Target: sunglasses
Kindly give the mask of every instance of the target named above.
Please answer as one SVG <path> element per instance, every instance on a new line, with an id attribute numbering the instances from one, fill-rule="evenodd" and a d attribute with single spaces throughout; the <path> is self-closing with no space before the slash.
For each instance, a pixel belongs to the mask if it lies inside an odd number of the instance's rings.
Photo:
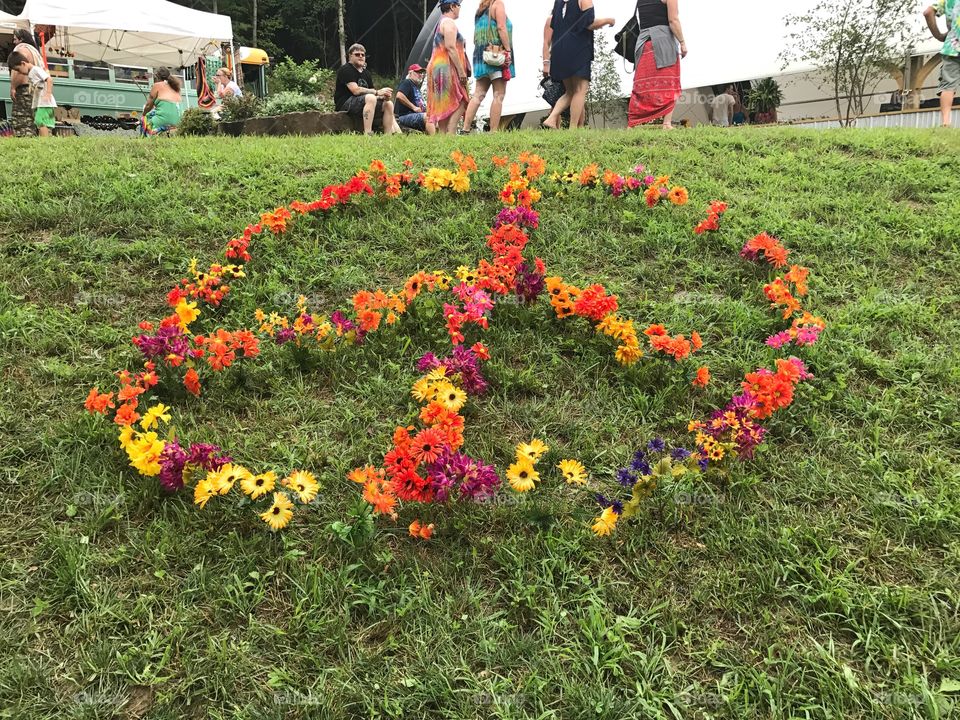
<path id="1" fill-rule="evenodd" d="M 365 57 L 367 53 L 363 52 L 354 52 L 353 55 L 359 57 Z"/>

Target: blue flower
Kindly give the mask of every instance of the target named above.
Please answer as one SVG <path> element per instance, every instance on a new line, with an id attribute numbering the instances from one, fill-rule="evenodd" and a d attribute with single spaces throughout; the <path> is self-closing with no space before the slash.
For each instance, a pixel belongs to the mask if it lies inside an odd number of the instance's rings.
<path id="1" fill-rule="evenodd" d="M 649 450 L 656 452 L 663 452 L 665 448 L 665 441 L 661 438 L 655 438 L 649 442 L 648 445 Z"/>
<path id="2" fill-rule="evenodd" d="M 642 467 L 646 466 L 646 461 L 647 457 L 645 451 L 641 449 L 637 451 L 634 455 L 630 466 L 633 470 L 637 471 L 641 470 Z"/>
<path id="3" fill-rule="evenodd" d="M 702 471 L 706 471 L 709 464 L 709 459 L 703 456 L 698 462 L 699 469 Z"/>
<path id="4" fill-rule="evenodd" d="M 679 447 L 674 449 L 671 453 L 672 460 L 681 461 L 685 460 L 691 456 L 691 452 L 683 448 Z"/>
<path id="5" fill-rule="evenodd" d="M 620 468 L 617 473 L 617 479 L 618 483 L 625 487 L 632 487 L 635 483 L 637 479 L 637 476 L 631 472 L 629 468 Z"/>

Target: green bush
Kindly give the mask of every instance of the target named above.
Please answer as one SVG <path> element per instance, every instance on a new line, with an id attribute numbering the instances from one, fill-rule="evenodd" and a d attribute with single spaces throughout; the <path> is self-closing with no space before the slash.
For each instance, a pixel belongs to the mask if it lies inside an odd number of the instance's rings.
<path id="1" fill-rule="evenodd" d="M 260 107 L 259 116 L 273 116 L 296 112 L 314 111 L 333 112 L 332 102 L 312 96 L 293 92 L 282 92 L 272 96 Z"/>
<path id="2" fill-rule="evenodd" d="M 221 122 L 241 122 L 257 116 L 261 106 L 261 102 L 259 98 L 252 93 L 246 93 L 239 97 L 228 97 L 223 100 L 220 115 Z"/>
<path id="3" fill-rule="evenodd" d="M 212 134 L 215 130 L 215 123 L 210 113 L 199 108 L 190 108 L 183 113 L 177 126 L 177 133 L 180 135 L 204 136 Z"/>
<path id="4" fill-rule="evenodd" d="M 318 95 L 332 98 L 335 82 L 335 75 L 334 71 L 321 67 L 316 61 L 305 61 L 298 64 L 288 57 L 273 67 L 270 74 L 270 87 L 272 91 L 281 92 L 293 92 L 308 95 Z"/>

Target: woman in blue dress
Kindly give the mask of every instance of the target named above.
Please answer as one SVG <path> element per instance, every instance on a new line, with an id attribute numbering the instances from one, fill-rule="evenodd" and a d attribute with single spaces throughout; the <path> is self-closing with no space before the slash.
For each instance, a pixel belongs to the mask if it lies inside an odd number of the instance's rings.
<path id="1" fill-rule="evenodd" d="M 582 127 L 585 116 L 584 110 L 591 77 L 591 67 L 594 56 L 594 31 L 605 26 L 614 27 L 614 18 L 596 18 L 592 0 L 555 0 L 554 7 L 545 24 L 543 53 L 544 61 L 543 73 L 555 81 L 564 83 L 565 94 L 555 105 L 550 115 L 543 123 L 544 128 L 559 129 L 561 113 L 570 108 L 570 128 Z"/>
<path id="2" fill-rule="evenodd" d="M 473 69 L 476 85 L 464 118 L 464 131 L 470 132 L 478 109 L 492 86 L 494 93 L 490 111 L 490 132 L 496 132 L 499 128 L 507 82 L 517 75 L 513 59 L 513 26 L 506 13 L 504 0 L 481 0 L 475 19 Z M 505 63 L 500 66 L 488 65 L 484 59 L 484 53 L 492 46 L 498 46 L 505 55 Z"/>

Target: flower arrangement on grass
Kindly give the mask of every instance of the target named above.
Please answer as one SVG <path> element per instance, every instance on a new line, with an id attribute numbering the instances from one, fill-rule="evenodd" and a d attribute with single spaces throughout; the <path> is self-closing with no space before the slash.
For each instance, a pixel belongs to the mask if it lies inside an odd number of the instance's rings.
<path id="1" fill-rule="evenodd" d="M 324 188 L 318 201 L 293 203 L 266 213 L 225 245 L 224 263 L 213 263 L 204 271 L 192 260 L 188 274 L 166 296 L 171 313 L 156 323 L 144 321 L 133 343 L 144 359 L 143 370 L 118 372 L 119 390 L 105 393 L 93 388 L 84 403 L 90 413 L 112 414 L 130 465 L 145 477 L 156 477 L 165 491 L 190 488 L 200 509 L 231 492 L 243 495 L 262 521 L 274 531 L 288 526 L 298 508 L 314 502 L 321 486 L 307 470 L 256 472 L 237 462 L 216 445 L 182 443 L 172 426 L 161 439 L 160 426 L 171 421 L 170 407 L 158 402 L 140 414 L 140 401 L 160 383 L 160 375 L 179 379 L 191 395 L 200 396 L 204 380 L 241 362 L 256 362 L 264 346 L 314 347 L 331 353 L 344 345 L 357 345 L 386 326 L 397 326 L 424 293 L 443 296 L 443 315 L 452 350 L 445 358 L 427 352 L 416 365 L 420 376 L 410 387 L 418 413 L 396 428 L 381 465 L 354 468 L 347 477 L 362 487 L 362 497 L 375 515 L 397 518 L 402 506 L 440 506 L 454 501 L 486 503 L 502 492 L 531 493 L 554 468 L 561 485 L 593 494 L 602 487 L 579 460 L 567 458 L 546 471 L 540 464 L 550 447 L 538 438 L 518 445 L 514 462 L 502 470 L 465 452 L 463 408 L 489 389 L 481 367 L 491 359 L 487 345 L 467 338 L 490 327 L 497 304 L 511 298 L 532 308 L 545 296 L 556 319 L 581 318 L 616 344 L 612 357 L 626 368 L 648 357 L 684 364 L 704 346 L 699 332 L 673 334 L 662 324 L 651 323 L 642 330 L 620 311 L 619 298 L 600 283 L 580 287 L 549 273 L 543 259 L 527 255 L 532 233 L 541 226 L 535 205 L 544 197 L 534 183 L 546 174 L 546 161 L 531 153 L 493 160 L 493 167 L 506 169 L 509 176 L 499 192 L 503 207 L 493 220 L 486 240 L 491 256 L 452 271 L 419 271 L 405 279 L 402 289 L 359 290 L 346 309 L 319 314 L 301 296 L 292 317 L 257 309 L 254 329 L 196 331 L 208 308 L 218 308 L 247 276 L 256 238 L 264 233 L 283 235 L 304 217 L 330 214 L 365 197 L 401 198 L 408 191 L 468 193 L 478 166 L 472 157 L 454 152 L 455 170 L 431 168 L 415 176 L 410 160 L 392 174 L 379 159 L 344 183 Z M 620 519 L 633 517 L 663 478 L 699 474 L 730 459 L 750 459 L 766 436 L 764 421 L 793 402 L 797 385 L 812 377 L 802 361 L 792 356 L 745 375 L 740 393 L 706 419 L 690 421 L 691 447 L 667 450 L 663 440 L 654 439 L 615 474 L 613 491 L 595 494 L 602 512 L 589 526 L 600 536 L 612 533 Z M 649 208 L 664 204 L 682 207 L 689 202 L 689 191 L 638 166 L 627 176 L 591 165 L 579 171 L 552 175 L 558 184 L 601 189 L 618 201 L 641 195 Z M 813 345 L 827 324 L 800 306 L 808 291 L 809 269 L 796 265 L 764 286 L 764 294 L 792 326 L 768 339 L 770 348 Z M 784 268 L 790 250 L 763 232 L 745 245 L 742 257 Z M 715 200 L 696 233 L 717 231 L 727 205 Z M 436 525 L 416 519 L 408 526 L 409 535 L 426 541 L 434 536 Z M 712 380 L 709 366 L 691 369 L 693 386 L 704 389 Z"/>

